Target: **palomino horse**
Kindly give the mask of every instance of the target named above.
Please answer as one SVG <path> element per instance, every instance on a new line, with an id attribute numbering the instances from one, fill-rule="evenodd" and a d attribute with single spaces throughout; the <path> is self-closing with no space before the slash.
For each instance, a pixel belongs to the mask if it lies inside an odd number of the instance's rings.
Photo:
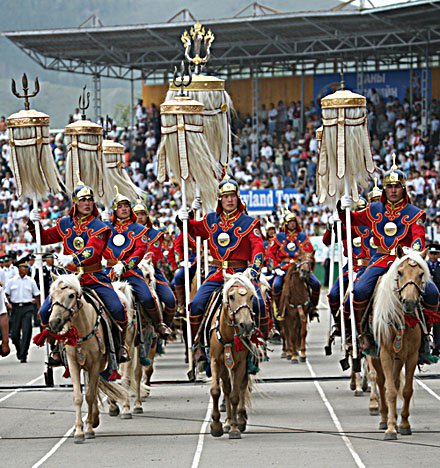
<path id="1" fill-rule="evenodd" d="M 49 329 L 56 334 L 62 331 L 72 336 L 69 344 L 67 340 L 65 346 L 68 365 L 73 386 L 73 398 L 76 411 L 76 416 L 74 438 L 76 444 L 95 437 L 94 428 L 99 426 L 98 387 L 113 400 L 122 400 L 124 405 L 121 417 L 125 419 L 131 418 L 128 394 L 122 387 L 116 384 L 106 383 L 100 379 L 100 372 L 104 371 L 107 365 L 107 357 L 103 340 L 103 331 L 100 319 L 93 306 L 85 300 L 78 276 L 72 274 L 68 275 L 61 275 L 51 284 L 50 293 L 52 307 L 49 322 Z M 81 413 L 83 398 L 81 389 L 80 374 L 81 369 L 87 372 L 88 380 L 86 391 L 86 399 L 88 406 L 88 413 L 86 421 L 86 429 L 84 434 Z"/>
<path id="2" fill-rule="evenodd" d="M 301 251 L 295 261 L 291 264 L 285 277 L 283 288 L 280 300 L 280 309 L 279 314 L 285 319 L 281 321 L 283 330 L 286 356 L 293 363 L 298 363 L 298 351 L 300 361 L 305 362 L 306 356 L 307 317 L 312 306 L 309 290 L 307 283 L 314 269 L 315 261 L 313 254 Z"/>
<path id="3" fill-rule="evenodd" d="M 226 282 L 223 288 L 223 301 L 221 309 L 217 311 L 213 321 L 215 325 L 212 329 L 210 340 L 210 354 L 212 375 L 211 392 L 213 403 L 211 433 L 215 438 L 223 435 L 224 429 L 220 420 L 219 401 L 221 392 L 220 385 L 221 380 L 226 403 L 227 419 L 225 430 L 229 430 L 229 439 L 239 439 L 246 428 L 247 420 L 247 414 L 246 409 L 250 399 L 251 378 L 248 372 L 248 360 L 249 350 L 248 346 L 243 346 L 243 342 L 249 340 L 255 329 L 255 323 L 252 310 L 252 301 L 257 292 L 251 281 L 242 273 L 237 273 L 233 275 L 225 275 Z"/>
<path id="4" fill-rule="evenodd" d="M 421 339 L 421 329 L 419 323 L 423 323 L 420 301 L 425 285 L 430 279 L 429 269 L 425 261 L 426 251 L 421 254 L 417 252 L 411 251 L 405 255 L 402 249 L 398 247 L 396 259 L 382 279 L 376 290 L 373 309 L 373 331 L 376 342 L 380 350 L 380 359 L 374 359 L 380 395 L 380 429 L 386 429 L 384 440 L 392 440 L 397 439 L 396 425 L 397 421 L 396 401 L 399 388 L 402 369 L 405 365 L 405 379 L 402 393 L 404 402 L 402 408 L 399 429 L 401 435 L 411 435 L 411 427 L 409 421 L 409 407 L 413 391 L 413 381 Z"/>

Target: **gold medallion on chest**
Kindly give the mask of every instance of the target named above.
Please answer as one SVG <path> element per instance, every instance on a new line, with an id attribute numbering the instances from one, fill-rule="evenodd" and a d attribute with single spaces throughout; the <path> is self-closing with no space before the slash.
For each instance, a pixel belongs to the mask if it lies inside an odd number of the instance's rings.
<path id="1" fill-rule="evenodd" d="M 394 236 L 397 232 L 397 226 L 396 224 L 392 222 L 387 222 L 384 227 L 384 231 L 387 236 Z"/>
<path id="2" fill-rule="evenodd" d="M 218 242 L 220 245 L 220 246 L 224 247 L 230 244 L 230 237 L 228 233 L 222 232 L 224 233 L 220 233 L 218 237 Z"/>
<path id="3" fill-rule="evenodd" d="M 74 246 L 76 250 L 80 250 L 83 249 L 85 244 L 84 239 L 78 236 L 74 238 L 73 242 L 73 246 Z"/>

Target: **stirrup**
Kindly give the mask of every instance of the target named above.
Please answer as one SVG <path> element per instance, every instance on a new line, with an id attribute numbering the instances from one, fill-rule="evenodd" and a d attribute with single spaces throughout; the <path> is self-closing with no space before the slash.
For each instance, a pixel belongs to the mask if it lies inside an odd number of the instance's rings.
<path id="1" fill-rule="evenodd" d="M 124 363 L 130 361 L 131 358 L 125 345 L 121 345 L 121 346 L 118 352 L 119 362 L 120 363 Z"/>
<path id="2" fill-rule="evenodd" d="M 160 337 L 166 340 L 167 339 L 169 338 L 172 333 L 171 329 L 164 323 L 162 322 L 158 324 L 157 323 L 156 330 L 157 332 Z"/>

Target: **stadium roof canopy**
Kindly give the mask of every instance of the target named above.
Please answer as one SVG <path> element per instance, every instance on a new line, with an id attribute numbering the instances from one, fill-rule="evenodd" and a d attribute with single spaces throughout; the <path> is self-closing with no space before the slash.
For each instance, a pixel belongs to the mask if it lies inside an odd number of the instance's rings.
<path id="1" fill-rule="evenodd" d="M 261 6 L 260 12 L 249 16 L 243 11 L 235 18 L 203 20 L 203 25 L 213 31 L 216 36 L 209 65 L 210 70 L 222 75 L 240 74 L 242 70 L 282 69 L 292 72 L 303 70 L 318 72 L 323 66 L 334 67 L 338 60 L 353 64 L 361 62 L 407 68 L 418 60 L 426 62 L 427 57 L 438 59 L 440 52 L 440 1 L 417 1 L 384 7 L 359 10 L 350 7 L 321 11 L 282 13 Z M 173 22 L 141 25 L 80 27 L 73 29 L 60 29 L 7 32 L 3 34 L 34 60 L 46 69 L 125 79 L 167 78 L 171 67 L 183 58 L 183 49 L 179 36 L 195 22 L 188 16 L 184 22 L 173 17 Z"/>

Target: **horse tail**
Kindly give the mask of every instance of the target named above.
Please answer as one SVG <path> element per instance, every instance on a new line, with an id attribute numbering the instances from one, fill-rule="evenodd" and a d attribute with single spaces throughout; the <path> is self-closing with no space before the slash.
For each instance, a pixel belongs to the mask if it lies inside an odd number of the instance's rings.
<path id="1" fill-rule="evenodd" d="M 108 382 L 100 378 L 98 383 L 98 387 L 100 391 L 101 391 L 107 396 L 110 401 L 116 402 L 121 401 L 125 401 L 128 397 L 128 393 L 126 389 L 121 385 L 117 383 L 113 382 Z"/>

